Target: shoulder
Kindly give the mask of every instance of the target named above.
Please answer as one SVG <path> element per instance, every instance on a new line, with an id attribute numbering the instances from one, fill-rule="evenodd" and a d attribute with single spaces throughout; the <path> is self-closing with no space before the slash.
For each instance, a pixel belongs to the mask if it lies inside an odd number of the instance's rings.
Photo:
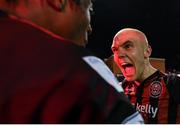
<path id="1" fill-rule="evenodd" d="M 123 92 L 123 91 L 122 87 L 118 84 L 119 82 L 111 71 L 103 61 L 99 58 L 95 56 L 90 55 L 92 56 L 90 56 L 86 55 L 88 56 L 83 56 L 82 58 L 87 65 L 98 75 L 102 78 L 109 84 L 115 88 L 118 92 Z"/>

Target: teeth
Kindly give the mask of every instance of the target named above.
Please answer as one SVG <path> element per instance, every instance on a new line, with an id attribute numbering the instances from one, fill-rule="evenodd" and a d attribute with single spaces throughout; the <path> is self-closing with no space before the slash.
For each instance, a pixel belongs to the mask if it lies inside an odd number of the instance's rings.
<path id="1" fill-rule="evenodd" d="M 121 66 L 129 65 L 128 64 L 128 63 L 122 63 Z"/>
<path id="2" fill-rule="evenodd" d="M 133 66 L 131 63 L 129 63 L 125 62 L 127 63 L 123 63 L 120 65 L 124 68 L 130 67 Z"/>

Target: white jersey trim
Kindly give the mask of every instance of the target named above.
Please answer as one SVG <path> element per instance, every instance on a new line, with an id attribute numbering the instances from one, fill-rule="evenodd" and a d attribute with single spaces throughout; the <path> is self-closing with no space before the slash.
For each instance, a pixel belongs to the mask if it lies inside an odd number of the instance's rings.
<path id="1" fill-rule="evenodd" d="M 125 119 L 122 123 L 123 124 L 144 124 L 144 121 L 141 115 L 137 110 L 136 112 Z"/>
<path id="2" fill-rule="evenodd" d="M 112 86 L 119 92 L 123 92 L 123 88 L 117 83 L 119 83 L 115 76 L 114 75 L 104 62 L 100 59 L 94 56 L 85 56 L 87 57 L 83 57 L 83 60 L 89 65 L 106 81 Z"/>

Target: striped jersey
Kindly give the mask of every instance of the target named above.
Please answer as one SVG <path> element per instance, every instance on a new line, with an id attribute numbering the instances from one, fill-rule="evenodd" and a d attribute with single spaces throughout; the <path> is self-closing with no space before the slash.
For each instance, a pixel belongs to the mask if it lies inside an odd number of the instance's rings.
<path id="1" fill-rule="evenodd" d="M 156 124 L 156 123 L 160 124 L 169 123 L 180 123 L 180 94 L 177 92 L 180 91 L 180 77 L 177 76 L 170 80 L 170 75 L 165 74 L 161 72 L 158 70 L 153 74 L 146 79 L 139 85 L 134 82 L 129 82 L 124 79 L 122 85 L 124 89 L 126 95 L 127 95 L 131 102 L 135 107 L 142 115 L 145 121 L 145 123 L 152 124 Z"/>

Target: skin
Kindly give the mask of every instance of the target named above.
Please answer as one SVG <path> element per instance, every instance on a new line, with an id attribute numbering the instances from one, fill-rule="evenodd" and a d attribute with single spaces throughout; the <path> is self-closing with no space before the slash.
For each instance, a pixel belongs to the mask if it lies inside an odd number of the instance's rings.
<path id="1" fill-rule="evenodd" d="M 136 29 L 130 28 L 126 28 L 121 30 L 113 37 L 112 47 L 111 47 L 114 54 L 114 60 L 122 72 L 124 76 L 127 81 L 133 81 L 139 84 L 143 81 L 148 77 L 154 73 L 157 69 L 156 69 L 150 64 L 149 60 L 152 50 L 150 46 L 144 33 Z"/>
<path id="2" fill-rule="evenodd" d="M 1 0 L 0 5 L 0 9 L 2 9 L 8 13 L 8 14 L 13 16 L 30 22 L 41 27 L 49 32 L 49 31 L 54 34 L 69 40 L 76 44 L 80 46 L 84 46 L 87 44 L 88 36 L 88 32 L 92 31 L 90 23 L 91 18 L 90 17 L 90 12 L 92 9 L 92 5 L 91 0 L 80 0 L 79 4 L 72 0 L 15 0 L 18 2 L 14 2 L 10 3 L 4 1 L 6 0 Z"/>

